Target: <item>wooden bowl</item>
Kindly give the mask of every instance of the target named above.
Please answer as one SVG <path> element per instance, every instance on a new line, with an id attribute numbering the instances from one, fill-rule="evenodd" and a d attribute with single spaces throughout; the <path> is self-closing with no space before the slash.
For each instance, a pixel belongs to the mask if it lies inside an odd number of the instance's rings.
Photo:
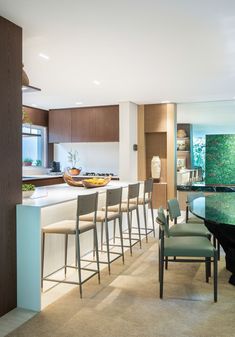
<path id="1" fill-rule="evenodd" d="M 88 188 L 92 188 L 103 187 L 107 185 L 111 180 L 111 177 L 108 177 L 104 178 L 94 178 L 86 179 L 82 180 L 82 183 L 84 187 Z M 97 182 L 98 183 L 94 183 L 95 179 Z"/>
<path id="2" fill-rule="evenodd" d="M 66 183 L 70 186 L 77 187 L 82 187 L 84 186 L 81 180 L 78 180 L 71 176 L 66 173 L 64 173 L 63 178 Z"/>

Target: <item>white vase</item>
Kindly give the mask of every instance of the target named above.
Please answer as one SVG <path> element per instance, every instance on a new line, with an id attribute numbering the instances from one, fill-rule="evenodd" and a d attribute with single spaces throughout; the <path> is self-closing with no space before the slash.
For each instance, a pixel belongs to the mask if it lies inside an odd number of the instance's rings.
<path id="1" fill-rule="evenodd" d="M 160 156 L 153 156 L 152 160 L 151 161 L 151 172 L 152 178 L 156 179 L 160 179 L 161 169 L 161 161 L 159 157 Z"/>

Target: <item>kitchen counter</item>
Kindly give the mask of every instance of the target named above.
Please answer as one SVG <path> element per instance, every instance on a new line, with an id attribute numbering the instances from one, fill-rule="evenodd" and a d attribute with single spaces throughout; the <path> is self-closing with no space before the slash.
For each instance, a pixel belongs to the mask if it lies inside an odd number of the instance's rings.
<path id="1" fill-rule="evenodd" d="M 104 193 L 108 188 L 122 187 L 124 188 L 128 186 L 128 182 L 110 181 L 109 184 L 103 187 L 92 188 L 88 189 L 84 187 L 73 187 L 66 184 L 61 184 L 43 187 L 38 187 L 33 195 L 29 198 L 23 199 L 22 206 L 41 207 L 47 207 L 66 202 L 76 200 L 78 195 L 89 194 L 93 193 L 97 191 L 100 193 Z"/>
<path id="2" fill-rule="evenodd" d="M 22 179 L 23 183 L 29 183 L 35 185 L 36 187 L 43 186 L 53 185 L 58 184 L 64 184 L 63 173 L 59 173 L 61 174 L 53 174 L 35 175 L 31 175 L 23 176 Z M 80 175 L 75 177 L 77 178 L 75 179 L 82 180 L 88 178 L 92 178 L 95 176 L 90 176 Z M 112 176 L 111 180 L 119 180 L 119 177 L 117 176 Z M 96 176 L 99 178 L 100 178 L 100 176 Z"/>
<path id="3" fill-rule="evenodd" d="M 41 228 L 56 222 L 67 219 L 72 220 L 76 219 L 77 195 L 99 192 L 98 205 L 100 211 L 105 204 L 106 190 L 112 188 L 123 187 L 123 200 L 127 199 L 128 182 L 111 181 L 104 187 L 100 187 L 91 189 L 87 189 L 82 187 L 73 187 L 63 184 L 37 188 L 35 194 L 30 198 L 24 199 L 22 204 L 17 205 L 17 307 L 35 311 L 40 311 L 48 305 L 52 303 L 71 290 L 74 285 L 60 285 L 50 284 L 51 289 L 41 293 Z M 64 265 L 64 235 L 49 235 L 46 239 L 45 261 L 44 276 L 48 274 Z M 85 233 L 81 238 L 81 256 L 85 255 L 89 253 L 93 246 L 93 237 L 92 233 Z M 70 264 L 74 265 L 75 247 L 74 237 L 70 236 L 68 250 L 68 260 Z M 123 218 L 123 229 L 128 228 L 125 215 Z M 98 222 L 97 226 L 99 241 L 101 234 L 101 228 Z M 133 221 L 136 221 L 134 214 Z M 110 233 L 113 232 L 111 226 Z M 62 272 L 62 278 L 65 276 Z M 75 278 L 77 274 L 75 271 Z"/>

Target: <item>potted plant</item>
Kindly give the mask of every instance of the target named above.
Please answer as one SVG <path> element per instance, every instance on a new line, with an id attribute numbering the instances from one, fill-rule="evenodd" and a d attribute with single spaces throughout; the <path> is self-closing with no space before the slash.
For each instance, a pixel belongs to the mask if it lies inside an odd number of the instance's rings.
<path id="1" fill-rule="evenodd" d="M 75 175 L 79 175 L 81 171 L 81 168 L 77 168 L 76 165 L 79 160 L 78 155 L 78 151 L 76 150 L 72 150 L 68 152 L 68 160 L 71 164 L 72 168 L 71 166 L 68 170 L 69 174 L 73 176 Z"/>
<path id="2" fill-rule="evenodd" d="M 30 158 L 25 158 L 23 162 L 23 165 L 26 166 L 32 166 L 33 160 Z"/>
<path id="3" fill-rule="evenodd" d="M 28 198 L 32 196 L 35 190 L 35 185 L 31 184 L 22 184 L 22 190 L 23 198 Z"/>

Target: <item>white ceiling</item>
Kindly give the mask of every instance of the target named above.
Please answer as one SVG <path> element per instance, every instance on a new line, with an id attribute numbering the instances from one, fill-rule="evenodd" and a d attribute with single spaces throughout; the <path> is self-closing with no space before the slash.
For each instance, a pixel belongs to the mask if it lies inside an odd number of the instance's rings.
<path id="1" fill-rule="evenodd" d="M 44 108 L 67 107 L 75 106 L 79 100 L 85 105 L 115 104 L 121 101 L 132 101 L 138 103 L 155 103 L 163 101 L 183 102 L 233 99 L 235 95 L 235 0 L 229 0 L 89 0 L 0 0 L 0 14 L 23 27 L 23 58 L 26 71 L 30 79 L 30 84 L 42 88 L 41 93 L 24 94 L 24 103 L 28 105 L 36 104 Z M 39 57 L 40 52 L 49 55 L 50 61 Z M 94 79 L 102 83 L 98 86 L 94 84 Z"/>

